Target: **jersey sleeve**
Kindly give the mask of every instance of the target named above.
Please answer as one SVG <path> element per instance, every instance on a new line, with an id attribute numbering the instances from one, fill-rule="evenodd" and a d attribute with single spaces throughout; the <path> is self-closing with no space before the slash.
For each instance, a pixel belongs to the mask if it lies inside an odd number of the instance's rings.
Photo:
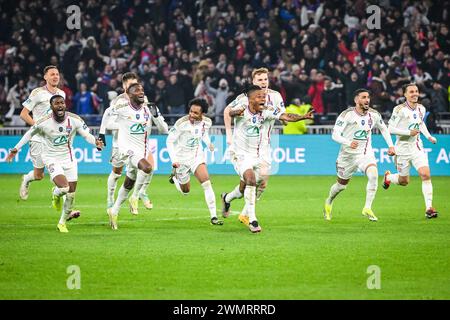
<path id="1" fill-rule="evenodd" d="M 38 95 L 36 90 L 37 89 L 33 90 L 29 96 L 22 104 L 22 106 L 31 112 L 39 101 L 38 100 Z"/>
<path id="2" fill-rule="evenodd" d="M 379 130 L 389 147 L 393 147 L 393 143 L 392 138 L 388 129 L 382 118 L 381 114 L 377 112 L 375 115 L 375 122 L 376 126 Z"/>
<path id="3" fill-rule="evenodd" d="M 89 143 L 95 146 L 96 139 L 95 138 L 90 132 L 90 130 L 83 120 L 81 119 L 74 119 L 73 117 L 73 121 L 76 123 L 76 127 L 77 133 L 81 136 Z"/>
<path id="4" fill-rule="evenodd" d="M 352 141 L 344 137 L 343 136 L 343 132 L 347 124 L 346 114 L 341 114 L 337 119 L 334 128 L 333 127 L 332 139 L 337 142 L 344 145 L 349 146 L 350 146 L 351 142 Z"/>
<path id="5" fill-rule="evenodd" d="M 181 133 L 181 131 L 176 122 L 175 125 L 169 130 L 167 139 L 166 140 L 166 144 L 170 158 L 172 162 L 173 163 L 177 162 L 176 156 L 175 145 L 175 144 L 179 137 Z"/>
<path id="6" fill-rule="evenodd" d="M 18 150 L 19 150 L 27 143 L 28 143 L 31 138 L 42 131 L 41 125 L 39 124 L 35 124 L 30 128 L 16 145 L 14 148 Z"/>
<path id="7" fill-rule="evenodd" d="M 284 113 L 280 108 L 276 107 L 275 106 L 274 110 L 267 110 L 267 109 L 263 111 L 263 115 L 264 119 L 273 120 L 271 119 L 279 120 L 280 116 Z"/>
<path id="8" fill-rule="evenodd" d="M 402 109 L 399 107 L 395 107 L 388 123 L 388 128 L 390 132 L 390 133 L 394 134 L 399 135 L 409 136 L 411 131 L 403 129 L 399 128 L 399 124 L 403 115 Z"/>

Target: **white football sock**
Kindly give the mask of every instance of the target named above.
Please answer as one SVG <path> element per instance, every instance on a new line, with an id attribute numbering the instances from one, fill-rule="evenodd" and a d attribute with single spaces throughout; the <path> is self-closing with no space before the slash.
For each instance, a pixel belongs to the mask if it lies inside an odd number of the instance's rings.
<path id="1" fill-rule="evenodd" d="M 399 175 L 398 173 L 396 174 L 388 174 L 386 177 L 389 182 L 396 185 L 399 185 Z"/>
<path id="2" fill-rule="evenodd" d="M 61 188 L 56 186 L 53 191 L 53 195 L 58 196 L 56 197 L 61 197 L 67 194 L 69 190 L 69 187 L 63 187 Z"/>
<path id="3" fill-rule="evenodd" d="M 255 208 L 256 191 L 256 187 L 254 186 L 248 186 L 248 184 L 245 188 L 244 193 L 245 205 L 246 203 L 247 210 L 246 210 L 248 214 L 250 222 L 257 221 L 256 217 Z"/>
<path id="4" fill-rule="evenodd" d="M 108 189 L 108 197 L 107 199 L 108 203 L 114 203 L 114 199 L 115 191 L 117 186 L 117 182 L 121 175 L 114 172 L 111 172 L 108 177 L 107 183 Z"/>
<path id="5" fill-rule="evenodd" d="M 235 199 L 239 199 L 243 197 L 243 194 L 240 192 L 239 187 L 241 186 L 237 185 L 231 192 L 226 194 L 225 200 L 228 204 L 229 203 Z"/>
<path id="6" fill-rule="evenodd" d="M 431 180 L 426 180 L 422 181 L 422 192 L 424 197 L 426 208 L 427 210 L 432 207 L 433 189 L 432 183 Z"/>
<path id="7" fill-rule="evenodd" d="M 208 180 L 201 184 L 201 185 L 204 190 L 205 197 L 206 203 L 210 212 L 210 218 L 217 217 L 216 208 L 216 201 L 214 192 L 212 188 L 211 182 Z"/>
<path id="8" fill-rule="evenodd" d="M 181 189 L 180 184 L 177 178 L 175 176 L 172 178 L 174 182 L 174 184 L 176 188 L 179 192 L 184 194 L 182 190 Z"/>
<path id="9" fill-rule="evenodd" d="M 153 175 L 153 169 L 151 173 L 147 175 L 146 179 L 145 179 L 141 188 L 139 191 L 139 194 L 147 194 L 147 190 L 149 185 L 151 182 Z"/>
<path id="10" fill-rule="evenodd" d="M 131 190 L 126 189 L 123 185 L 122 185 L 119 190 L 118 195 L 113 207 L 112 208 L 112 214 L 114 215 L 118 215 L 121 206 L 123 202 L 127 199 L 128 195 Z"/>
<path id="11" fill-rule="evenodd" d="M 244 207 L 242 210 L 241 214 L 245 216 L 248 216 L 247 204 L 245 202 Z"/>
<path id="12" fill-rule="evenodd" d="M 63 208 L 61 216 L 59 222 L 61 224 L 65 224 L 72 210 L 75 196 L 75 192 L 71 192 L 73 193 L 67 193 L 63 204 Z"/>
<path id="13" fill-rule="evenodd" d="M 329 196 L 326 200 L 327 204 L 331 204 L 338 194 L 342 191 L 346 189 L 347 185 L 343 185 L 338 182 L 336 182 L 336 183 L 332 185 L 330 189 Z"/>
<path id="14" fill-rule="evenodd" d="M 34 174 L 34 170 L 31 170 L 31 171 L 24 175 L 24 181 L 27 185 L 31 182 L 35 180 Z"/>
<path id="15" fill-rule="evenodd" d="M 376 194 L 378 186 L 378 171 L 376 167 L 372 166 L 371 166 L 366 170 L 366 174 L 368 178 L 368 182 L 366 188 L 366 199 L 365 206 L 363 207 L 371 209 L 372 204 Z"/>
<path id="16" fill-rule="evenodd" d="M 136 197 L 137 198 L 142 187 L 145 182 L 148 178 L 149 174 L 148 174 L 141 170 L 138 170 L 137 176 L 134 188 L 132 195 L 132 197 Z"/>

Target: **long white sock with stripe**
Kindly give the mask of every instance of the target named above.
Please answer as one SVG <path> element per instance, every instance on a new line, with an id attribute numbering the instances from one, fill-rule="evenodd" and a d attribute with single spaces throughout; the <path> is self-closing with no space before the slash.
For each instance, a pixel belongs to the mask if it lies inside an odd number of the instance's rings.
<path id="1" fill-rule="evenodd" d="M 235 199 L 239 199 L 243 197 L 243 195 L 240 191 L 239 187 L 241 186 L 239 185 L 237 185 L 231 192 L 226 194 L 225 200 L 228 204 L 229 203 Z"/>
<path id="2" fill-rule="evenodd" d="M 107 183 L 108 189 L 108 193 L 107 200 L 108 204 L 113 204 L 114 202 L 114 198 L 115 192 L 117 185 L 118 179 L 119 179 L 121 175 L 114 172 L 111 172 L 108 177 Z"/>
<path id="3" fill-rule="evenodd" d="M 30 182 L 35 181 L 34 170 L 29 171 L 27 174 L 24 175 L 24 182 L 28 185 Z"/>
<path id="4" fill-rule="evenodd" d="M 122 184 L 118 192 L 118 196 L 115 202 L 113 208 L 112 206 L 112 211 L 113 215 L 118 215 L 120 208 L 122 204 L 128 197 L 128 195 L 131 190 L 126 189 Z"/>
<path id="5" fill-rule="evenodd" d="M 336 182 L 336 183 L 332 185 L 330 189 L 329 196 L 326 200 L 327 204 L 331 204 L 338 194 L 344 190 L 345 190 L 347 186 L 345 185 L 343 185 L 338 182 Z"/>
<path id="6" fill-rule="evenodd" d="M 427 210 L 432 207 L 433 192 L 433 188 L 431 180 L 425 180 L 423 181 L 422 182 L 422 192 L 424 197 L 425 203 L 426 208 Z"/>
<path id="7" fill-rule="evenodd" d="M 67 220 L 68 219 L 73 207 L 75 195 L 75 192 L 71 192 L 73 193 L 67 193 L 63 204 L 63 207 L 59 223 L 64 225 Z"/>
<path id="8" fill-rule="evenodd" d="M 208 180 L 201 184 L 201 185 L 204 190 L 205 200 L 207 205 L 210 212 L 210 218 L 217 217 L 216 208 L 216 201 L 214 192 L 210 181 Z"/>
<path id="9" fill-rule="evenodd" d="M 255 209 L 256 193 L 256 187 L 254 186 L 246 186 L 244 192 L 244 197 L 246 205 L 250 223 L 257 220 L 256 217 Z"/>
<path id="10" fill-rule="evenodd" d="M 368 182 L 366 188 L 366 199 L 365 206 L 363 207 L 371 209 L 372 204 L 376 194 L 378 186 L 378 171 L 376 167 L 372 166 L 371 166 L 366 170 L 366 174 L 368 178 Z"/>

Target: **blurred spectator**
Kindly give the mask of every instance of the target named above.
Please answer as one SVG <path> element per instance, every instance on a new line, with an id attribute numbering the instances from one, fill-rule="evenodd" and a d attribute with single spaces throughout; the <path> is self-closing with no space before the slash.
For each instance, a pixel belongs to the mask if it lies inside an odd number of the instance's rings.
<path id="1" fill-rule="evenodd" d="M 9 91 L 6 99 L 9 104 L 9 110 L 5 116 L 5 120 L 10 122 L 10 126 L 22 126 L 26 124 L 19 116 L 22 109 L 22 102 L 26 100 L 31 92 L 27 88 L 23 79 L 20 79 L 18 83 L 11 87 Z"/>
<path id="2" fill-rule="evenodd" d="M 311 98 L 312 102 L 312 104 L 317 113 L 321 113 L 320 114 L 324 113 L 324 106 L 323 102 L 322 93 L 324 90 L 324 77 L 323 72 L 320 71 L 311 77 L 312 81 L 312 83 L 309 89 L 308 90 L 308 94 Z"/>
<path id="3" fill-rule="evenodd" d="M 75 109 L 76 114 L 81 115 L 88 115 L 92 114 L 97 113 L 98 109 L 98 99 L 96 95 L 92 92 L 88 90 L 86 83 L 81 83 L 79 92 L 77 92 L 73 98 L 73 102 Z"/>
<path id="4" fill-rule="evenodd" d="M 341 88 L 344 87 L 340 84 L 333 83 L 331 78 L 325 76 L 324 85 L 324 89 L 322 93 L 322 97 L 324 109 L 323 112 L 324 114 L 333 113 L 340 113 L 342 110 L 342 95 Z"/>
<path id="5" fill-rule="evenodd" d="M 220 79 L 218 89 L 211 87 L 210 83 L 211 79 L 208 77 L 205 82 L 206 89 L 214 98 L 214 100 L 211 114 L 214 115 L 215 120 L 215 124 L 224 124 L 223 117 L 223 113 L 226 106 L 226 102 L 229 94 L 228 82 L 224 78 Z"/>
<path id="6" fill-rule="evenodd" d="M 431 101 L 431 109 L 435 112 L 450 112 L 449 105 L 448 91 L 444 89 L 440 83 L 438 82 L 433 82 L 431 88 L 427 89 L 426 90 L 430 97 Z"/>
<path id="7" fill-rule="evenodd" d="M 169 83 L 166 90 L 166 99 L 168 111 L 171 114 L 178 117 L 184 116 L 186 111 L 185 108 L 185 101 L 186 101 L 182 85 L 178 82 L 178 78 L 176 74 L 171 74 L 169 79 Z"/>
<path id="8" fill-rule="evenodd" d="M 286 113 L 298 114 L 299 115 L 304 115 L 313 108 L 310 102 L 311 100 L 309 96 L 304 96 L 301 100 L 297 98 L 293 100 L 291 104 L 286 107 Z M 283 127 L 283 134 L 303 134 L 307 133 L 307 125 L 312 123 L 312 120 L 304 120 L 306 121 L 290 122 L 286 123 Z"/>

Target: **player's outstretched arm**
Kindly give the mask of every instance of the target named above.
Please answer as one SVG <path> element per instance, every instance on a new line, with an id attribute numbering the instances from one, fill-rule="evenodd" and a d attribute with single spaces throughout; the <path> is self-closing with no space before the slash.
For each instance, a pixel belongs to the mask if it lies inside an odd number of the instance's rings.
<path id="1" fill-rule="evenodd" d="M 282 113 L 279 118 L 280 121 L 293 122 L 297 122 L 302 120 L 313 119 L 314 117 L 314 110 L 310 110 L 307 114 L 303 115 L 294 114 L 288 113 Z"/>
<path id="2" fill-rule="evenodd" d="M 77 133 L 81 136 L 89 143 L 92 145 L 96 146 L 98 150 L 102 150 L 105 145 L 103 141 L 99 136 L 99 138 L 95 138 L 90 132 L 90 130 L 84 122 L 84 121 L 79 120 L 77 124 Z"/>
<path id="3" fill-rule="evenodd" d="M 231 107 L 228 105 L 224 110 L 224 122 L 226 134 L 226 143 L 229 145 L 231 145 L 232 141 L 232 119 L 230 115 L 229 114 Z"/>
<path id="4" fill-rule="evenodd" d="M 29 125 L 31 126 L 35 124 L 35 123 L 34 119 L 29 115 L 30 111 L 25 107 L 24 106 L 20 113 L 20 118 L 24 121 Z"/>
<path id="5" fill-rule="evenodd" d="M 103 143 L 105 147 L 106 145 L 106 140 L 105 136 L 106 132 L 107 129 L 112 130 L 111 125 L 113 124 L 117 126 L 117 122 L 115 121 L 111 121 L 113 117 L 112 116 L 112 106 L 105 110 L 103 115 L 99 131 L 99 138 Z"/>
<path id="6" fill-rule="evenodd" d="M 11 162 L 12 160 L 16 155 L 19 150 L 27 143 L 28 143 L 31 138 L 40 131 L 39 127 L 37 125 L 33 125 L 25 134 L 12 150 L 11 149 L 6 159 L 7 162 Z"/>
<path id="7" fill-rule="evenodd" d="M 155 103 L 149 103 L 149 109 L 151 113 L 153 122 L 154 122 L 157 127 L 158 131 L 163 134 L 168 134 L 169 132 L 168 128 L 168 124 L 166 123 L 164 118 L 161 114 L 159 110 L 159 109 Z"/>
<path id="8" fill-rule="evenodd" d="M 180 135 L 180 130 L 177 129 L 176 124 L 169 130 L 169 132 L 166 140 L 166 144 L 170 159 L 171 159 L 172 163 L 176 163 L 177 161 L 176 157 L 175 144 L 178 139 Z"/>
<path id="9" fill-rule="evenodd" d="M 437 139 L 431 135 L 425 123 L 425 122 L 422 121 L 420 125 L 420 131 L 431 143 L 435 144 L 437 143 Z"/>
<path id="10" fill-rule="evenodd" d="M 395 151 L 393 143 L 392 138 L 389 131 L 387 127 L 383 121 L 380 114 L 380 119 L 378 120 L 377 125 L 378 128 L 389 148 L 388 153 L 388 155 L 392 156 L 395 155 Z"/>
<path id="11" fill-rule="evenodd" d="M 343 134 L 344 130 L 347 125 L 347 123 L 345 119 L 345 116 L 339 116 L 336 121 L 335 125 L 333 129 L 332 138 L 334 141 L 338 143 L 352 148 L 355 149 L 358 145 L 356 141 L 353 141 L 344 137 Z"/>
<path id="12" fill-rule="evenodd" d="M 401 136 L 414 136 L 421 132 L 420 131 L 415 129 L 409 130 L 399 128 L 399 124 L 401 119 L 403 116 L 402 110 L 397 107 L 393 109 L 393 113 L 388 123 L 388 129 L 391 134 L 393 134 Z"/>
<path id="13" fill-rule="evenodd" d="M 230 108 L 228 114 L 230 118 L 232 118 L 242 116 L 245 110 L 245 105 L 240 105 L 242 106 L 233 107 L 235 108 Z"/>

